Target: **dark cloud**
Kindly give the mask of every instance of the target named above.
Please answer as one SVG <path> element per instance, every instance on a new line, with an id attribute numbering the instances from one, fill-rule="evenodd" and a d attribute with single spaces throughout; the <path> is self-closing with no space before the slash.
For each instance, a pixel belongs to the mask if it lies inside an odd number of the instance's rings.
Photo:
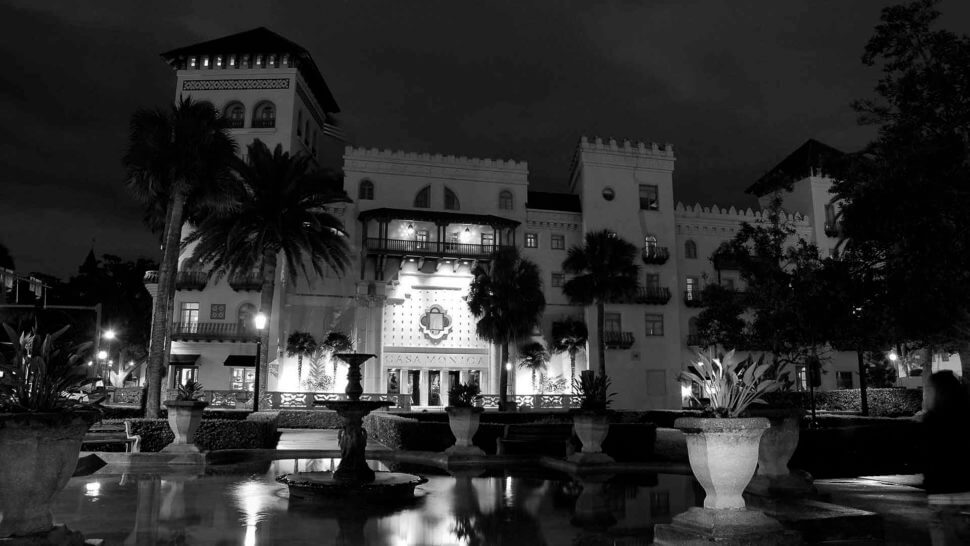
<path id="1" fill-rule="evenodd" d="M 375 1 L 87 2 L 17 0 L 2 7 L 0 57 L 9 63 L 0 78 L 0 162 L 4 172 L 0 197 L 0 240 L 9 246 L 20 267 L 64 275 L 72 272 L 96 237 L 98 251 L 131 256 L 157 254 L 156 239 L 141 225 L 141 211 L 125 192 L 120 159 L 125 149 L 128 117 L 139 106 L 164 106 L 174 97 L 174 76 L 158 56 L 161 51 L 264 25 L 305 46 L 313 55 L 343 109 L 342 118 L 357 145 L 529 161 L 532 184 L 539 189 L 564 191 L 572 152 L 581 134 L 674 143 L 677 152 L 676 199 L 688 202 L 753 205 L 742 189 L 810 136 L 844 149 L 859 149 L 871 136 L 871 129 L 857 127 L 849 102 L 870 95 L 879 70 L 862 66 L 859 57 L 885 2 L 821 0 L 730 2 L 692 1 L 537 2 Z M 963 33 L 970 27 L 970 4 L 950 1 L 941 4 L 944 27 Z"/>

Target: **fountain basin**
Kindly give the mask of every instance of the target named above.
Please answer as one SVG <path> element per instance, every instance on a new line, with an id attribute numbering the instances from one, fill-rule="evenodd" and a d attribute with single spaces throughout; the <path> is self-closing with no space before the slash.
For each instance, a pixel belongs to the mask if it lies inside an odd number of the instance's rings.
<path id="1" fill-rule="evenodd" d="M 277 482 L 287 485 L 292 498 L 317 501 L 330 500 L 365 499 L 369 501 L 392 502 L 413 498 L 415 487 L 428 482 L 427 478 L 410 474 L 391 472 L 375 472 L 373 481 L 361 483 L 335 479 L 335 472 L 299 472 L 280 475 L 276 478 Z"/>

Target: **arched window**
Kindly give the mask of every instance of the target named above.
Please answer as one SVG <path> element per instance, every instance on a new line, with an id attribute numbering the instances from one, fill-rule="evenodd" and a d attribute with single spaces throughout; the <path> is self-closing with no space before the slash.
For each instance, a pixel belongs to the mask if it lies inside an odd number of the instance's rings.
<path id="1" fill-rule="evenodd" d="M 248 331 L 255 330 L 255 326 L 253 320 L 257 312 L 255 305 L 248 303 L 244 303 L 238 308 L 237 319 L 237 325 L 241 331 Z"/>
<path id="2" fill-rule="evenodd" d="M 239 101 L 229 102 L 224 111 L 224 115 L 230 128 L 243 128 L 245 123 L 245 107 Z"/>
<path id="3" fill-rule="evenodd" d="M 503 210 L 514 210 L 514 200 L 512 192 L 507 190 L 503 190 L 499 196 L 499 208 Z"/>
<path id="4" fill-rule="evenodd" d="M 421 189 L 416 195 L 414 199 L 414 207 L 419 208 L 430 208 L 430 185 Z"/>
<path id="5" fill-rule="evenodd" d="M 657 237 L 652 235 L 646 235 L 644 242 L 644 249 L 648 254 L 652 251 L 656 251 L 657 247 Z"/>
<path id="6" fill-rule="evenodd" d="M 303 130 L 302 111 L 298 111 L 298 118 L 296 127 L 297 131 L 297 136 L 299 137 L 303 135 Z"/>
<path id="7" fill-rule="evenodd" d="M 253 127 L 256 128 L 274 128 L 276 120 L 276 111 L 275 106 L 273 103 L 266 101 L 257 105 L 254 112 Z"/>
<path id="8" fill-rule="evenodd" d="M 696 244 L 693 240 L 689 240 L 685 242 L 685 257 L 689 259 L 697 259 L 697 248 Z"/>
<path id="9" fill-rule="evenodd" d="M 358 199 L 363 200 L 374 200 L 374 186 L 372 182 L 368 180 L 364 180 L 360 182 L 358 194 Z"/>
<path id="10" fill-rule="evenodd" d="M 457 195 L 451 189 L 446 187 L 445 190 L 444 208 L 447 210 L 460 210 L 460 204 Z"/>

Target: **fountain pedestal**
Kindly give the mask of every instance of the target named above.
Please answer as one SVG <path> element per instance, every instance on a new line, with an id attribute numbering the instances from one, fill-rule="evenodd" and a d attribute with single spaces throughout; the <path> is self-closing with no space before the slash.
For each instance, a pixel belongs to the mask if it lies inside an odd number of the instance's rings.
<path id="1" fill-rule="evenodd" d="M 385 500 L 399 500 L 412 498 L 414 487 L 426 482 L 426 478 L 409 474 L 385 472 L 376 473 L 368 466 L 365 455 L 367 435 L 362 422 L 364 416 L 374 410 L 394 405 L 389 401 L 361 401 L 362 392 L 360 365 L 376 355 L 353 353 L 340 353 L 335 355 L 348 364 L 348 385 L 345 391 L 349 399 L 340 401 L 325 401 L 315 403 L 337 412 L 344 422 L 339 435 L 339 444 L 341 451 L 341 462 L 335 472 L 305 472 L 280 475 L 276 480 L 287 485 L 292 498 L 316 499 L 321 500 L 350 497 Z"/>

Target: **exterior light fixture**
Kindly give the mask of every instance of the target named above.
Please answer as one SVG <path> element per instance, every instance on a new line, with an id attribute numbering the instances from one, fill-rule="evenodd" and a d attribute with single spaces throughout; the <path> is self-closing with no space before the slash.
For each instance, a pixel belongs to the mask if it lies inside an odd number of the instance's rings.
<path id="1" fill-rule="evenodd" d="M 103 350 L 102 350 L 97 353 L 97 357 L 99 360 L 103 360 L 107 359 L 108 355 L 107 351 Z"/>
<path id="2" fill-rule="evenodd" d="M 891 362 L 896 362 L 898 359 L 898 355 L 894 352 L 896 351 L 890 351 L 888 357 Z"/>
<path id="3" fill-rule="evenodd" d="M 410 222 L 407 226 L 407 231 L 408 235 L 412 235 L 414 232 L 414 228 L 412 224 Z"/>
<path id="4" fill-rule="evenodd" d="M 88 361 L 87 365 L 90 367 L 91 366 L 93 366 L 93 361 Z"/>
<path id="5" fill-rule="evenodd" d="M 507 362 L 505 366 L 507 371 L 511 371 L 512 367 L 512 364 L 509 362 Z"/>
<path id="6" fill-rule="evenodd" d="M 265 313 L 260 312 L 255 315 L 253 321 L 254 321 L 254 325 L 257 330 L 262 330 L 265 328 L 267 321 L 267 317 Z"/>
<path id="7" fill-rule="evenodd" d="M 116 337 L 116 333 L 113 329 L 109 329 L 104 332 L 103 337 L 108 340 L 114 340 Z"/>

